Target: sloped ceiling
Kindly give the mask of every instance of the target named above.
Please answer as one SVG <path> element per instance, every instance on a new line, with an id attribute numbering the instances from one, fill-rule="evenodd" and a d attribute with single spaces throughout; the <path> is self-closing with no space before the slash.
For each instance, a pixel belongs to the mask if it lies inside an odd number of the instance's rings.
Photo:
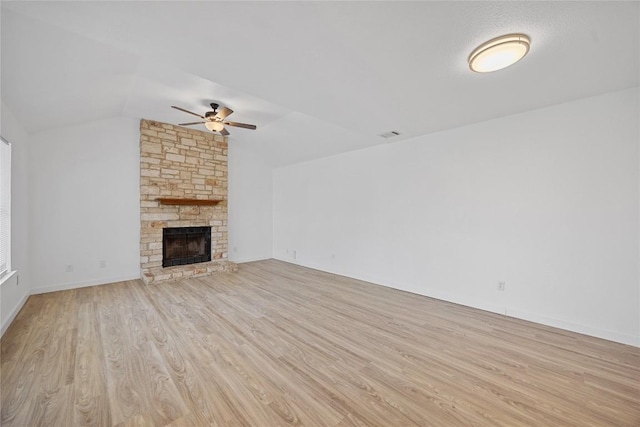
<path id="1" fill-rule="evenodd" d="M 258 131 L 232 128 L 231 142 L 253 146 L 273 165 L 282 165 L 387 142 L 377 134 L 393 129 L 402 132 L 394 141 L 628 87 L 639 86 L 639 2 L 55 2 L 2 2 L 2 99 L 30 133 L 122 114 L 177 123 L 190 120 L 190 116 L 168 108 L 175 104 L 200 113 L 214 100 L 235 110 L 232 120 L 258 124 Z M 475 46 L 493 37 L 511 32 L 524 32 L 532 38 L 532 51 L 522 62 L 490 75 L 469 72 L 466 57 Z"/>

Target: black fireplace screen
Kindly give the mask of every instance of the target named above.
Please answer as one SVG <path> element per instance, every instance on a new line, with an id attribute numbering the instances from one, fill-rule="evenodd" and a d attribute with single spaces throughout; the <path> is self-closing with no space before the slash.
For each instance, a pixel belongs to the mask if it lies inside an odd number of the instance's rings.
<path id="1" fill-rule="evenodd" d="M 172 228 L 163 228 L 163 267 L 182 265 L 211 261 L 211 227 L 176 227 Z"/>

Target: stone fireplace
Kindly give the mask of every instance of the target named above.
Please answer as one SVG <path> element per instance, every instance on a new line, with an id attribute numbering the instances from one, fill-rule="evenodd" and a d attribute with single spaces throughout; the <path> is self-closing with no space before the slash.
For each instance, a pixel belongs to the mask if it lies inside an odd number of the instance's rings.
<path id="1" fill-rule="evenodd" d="M 141 256 L 141 277 L 146 284 L 211 274 L 222 271 L 236 271 L 238 266 L 227 260 L 227 154 L 228 150 L 226 137 L 215 134 L 148 120 L 141 120 L 140 132 Z"/>

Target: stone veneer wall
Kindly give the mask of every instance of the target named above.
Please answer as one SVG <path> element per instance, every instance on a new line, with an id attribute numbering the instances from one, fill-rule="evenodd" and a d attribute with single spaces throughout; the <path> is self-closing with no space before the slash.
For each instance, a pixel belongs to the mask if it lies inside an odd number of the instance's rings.
<path id="1" fill-rule="evenodd" d="M 140 126 L 141 259 L 141 277 L 145 283 L 150 283 L 209 274 L 218 271 L 235 271 L 238 267 L 227 260 L 228 237 L 227 232 L 227 211 L 228 153 L 227 138 L 220 135 L 142 119 Z M 212 226 L 212 262 L 162 268 L 162 230 L 166 227 L 183 227 L 188 226 Z M 220 203 L 214 206 L 180 205 L 161 205 L 156 199 L 161 197 L 187 199 L 222 199 Z"/>

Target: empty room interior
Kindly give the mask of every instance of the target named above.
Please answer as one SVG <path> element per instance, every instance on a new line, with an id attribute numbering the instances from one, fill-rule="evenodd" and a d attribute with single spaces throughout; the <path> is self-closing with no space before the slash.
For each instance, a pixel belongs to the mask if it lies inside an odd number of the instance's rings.
<path id="1" fill-rule="evenodd" d="M 329 426 L 640 426 L 640 2 L 350 1 L 165 2 L 1 1 L 0 231 L 1 425 L 5 427 L 62 426 Z"/>

